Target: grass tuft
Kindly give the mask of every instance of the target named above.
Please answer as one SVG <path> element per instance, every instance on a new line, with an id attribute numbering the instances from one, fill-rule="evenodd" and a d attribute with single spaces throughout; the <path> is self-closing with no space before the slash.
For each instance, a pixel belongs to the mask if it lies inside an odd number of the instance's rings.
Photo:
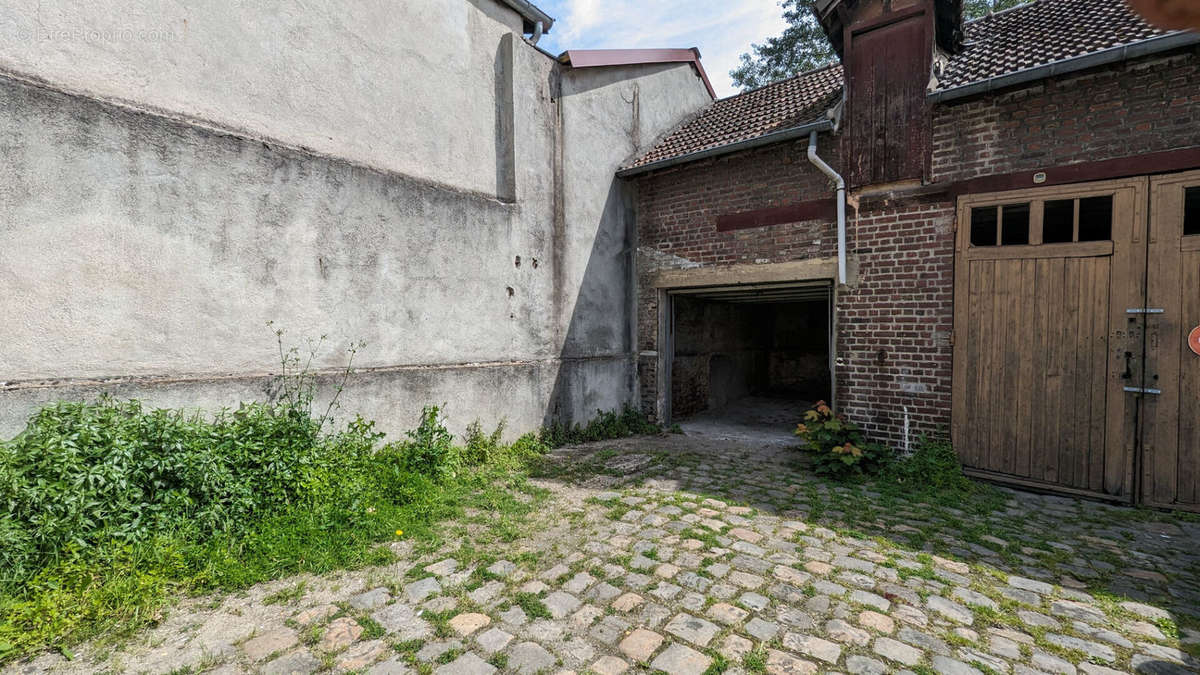
<path id="1" fill-rule="evenodd" d="M 535 619 L 539 618 L 548 619 L 553 618 L 549 610 L 536 594 L 528 592 L 518 592 L 515 597 L 515 602 L 530 619 Z"/>

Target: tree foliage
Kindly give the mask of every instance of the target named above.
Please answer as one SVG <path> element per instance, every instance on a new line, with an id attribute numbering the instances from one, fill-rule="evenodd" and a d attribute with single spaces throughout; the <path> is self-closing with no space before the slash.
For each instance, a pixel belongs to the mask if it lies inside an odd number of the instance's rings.
<path id="1" fill-rule="evenodd" d="M 782 0 L 783 16 L 788 25 L 780 36 L 767 38 L 763 44 L 751 44 L 751 53 L 743 53 L 740 57 L 741 64 L 729 73 L 735 85 L 745 91 L 831 63 L 836 59 L 833 49 L 812 10 L 814 0 Z"/>
<path id="2" fill-rule="evenodd" d="M 740 65 L 729 73 L 734 85 L 746 91 L 832 63 L 836 57 L 823 30 L 817 21 L 812 9 L 815 0 L 783 0 L 781 4 L 787 26 L 780 35 L 768 38 L 761 44 L 752 44 L 750 52 L 740 55 Z M 997 11 L 1018 5 L 1027 0 L 963 0 L 964 16 L 968 19 L 980 17 L 991 11 Z"/>
<path id="3" fill-rule="evenodd" d="M 964 17 L 968 20 L 981 17 L 991 12 L 999 11 L 1010 8 L 1029 1 L 1030 0 L 964 0 L 963 5 Z"/>

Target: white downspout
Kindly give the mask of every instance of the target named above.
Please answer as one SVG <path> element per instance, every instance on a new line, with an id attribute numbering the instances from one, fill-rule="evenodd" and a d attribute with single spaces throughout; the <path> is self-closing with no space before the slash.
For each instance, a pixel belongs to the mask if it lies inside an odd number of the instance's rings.
<path id="1" fill-rule="evenodd" d="M 828 177 L 835 181 L 836 187 L 837 218 L 838 256 L 838 282 L 843 285 L 847 283 L 846 258 L 846 219 L 845 215 L 846 195 L 846 187 L 844 179 L 817 155 L 817 131 L 812 131 L 810 136 L 807 154 L 809 161 Z"/>

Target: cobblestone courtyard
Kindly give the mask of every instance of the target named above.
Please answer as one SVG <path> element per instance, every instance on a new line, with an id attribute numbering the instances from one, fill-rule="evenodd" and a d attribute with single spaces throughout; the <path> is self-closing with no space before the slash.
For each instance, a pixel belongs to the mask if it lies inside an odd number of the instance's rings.
<path id="1" fill-rule="evenodd" d="M 116 646 L 83 645 L 69 661 L 57 653 L 9 667 L 14 672 L 429 673 L 455 675 L 661 671 L 674 675 L 725 673 L 1030 673 L 1200 673 L 1200 519 L 1006 490 L 994 508 L 916 503 L 818 479 L 798 465 L 794 451 L 673 435 L 602 443 L 561 451 L 529 497 L 545 502 L 510 542 L 479 546 L 473 536 L 491 531 L 490 513 L 467 513 L 435 547 L 396 541 L 397 563 L 330 576 L 284 579 L 224 598 L 188 599 L 173 607 L 158 626 Z"/>

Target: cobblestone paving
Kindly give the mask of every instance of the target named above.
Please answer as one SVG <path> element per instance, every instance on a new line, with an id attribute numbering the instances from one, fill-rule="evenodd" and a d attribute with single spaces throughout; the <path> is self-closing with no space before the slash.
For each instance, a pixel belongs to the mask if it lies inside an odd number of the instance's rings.
<path id="1" fill-rule="evenodd" d="M 603 675 L 657 671 L 678 675 L 709 673 L 1034 673 L 1200 673 L 1200 523 L 1194 518 L 1010 491 L 996 510 L 915 503 L 817 479 L 798 466 L 790 453 L 672 435 L 597 444 L 560 454 L 552 478 L 541 479 L 553 496 L 526 534 L 503 550 L 479 551 L 466 539 L 423 552 L 402 541 L 392 546 L 402 560 L 390 566 L 325 577 L 281 580 L 237 596 L 184 601 L 160 625 L 116 650 L 84 645 L 71 662 L 52 654 L 11 668 L 19 672 L 414 673 L 469 675 L 593 672 Z"/>

